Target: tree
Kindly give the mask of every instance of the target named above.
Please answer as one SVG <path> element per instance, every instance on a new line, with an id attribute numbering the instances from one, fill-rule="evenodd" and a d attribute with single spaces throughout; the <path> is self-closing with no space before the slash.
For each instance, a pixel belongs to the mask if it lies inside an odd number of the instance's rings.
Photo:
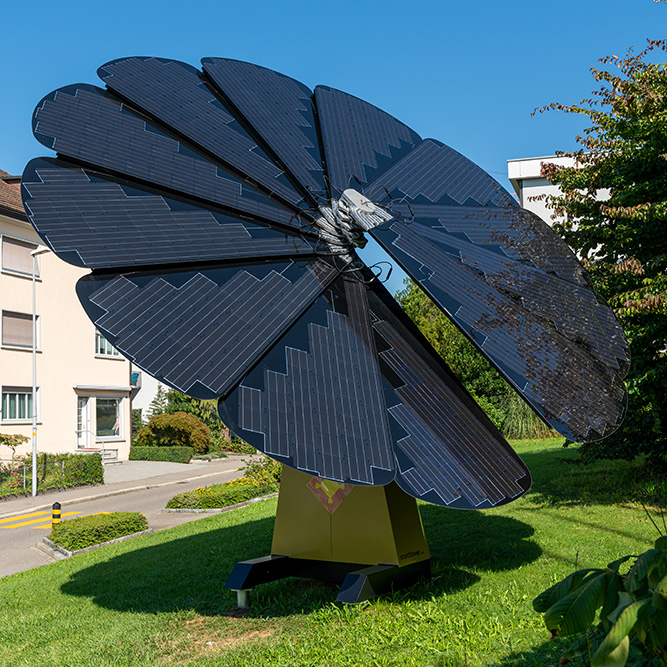
<path id="1" fill-rule="evenodd" d="M 473 392 L 476 396 L 486 398 L 497 407 L 502 398 L 512 392 L 508 385 L 486 360 L 456 327 L 416 284 L 408 279 L 405 283 L 405 288 L 396 294 L 396 299 L 439 355 L 443 358 L 453 372 L 458 377 L 468 390 Z"/>
<path id="2" fill-rule="evenodd" d="M 16 449 L 29 441 L 29 437 L 19 434 L 14 434 L 12 435 L 0 433 L 0 445 L 4 445 L 10 449 L 12 453 L 11 456 L 10 471 L 14 471 L 14 466 L 16 453 Z"/>
<path id="3" fill-rule="evenodd" d="M 427 296 L 416 284 L 408 279 L 403 290 L 396 293 L 396 299 L 438 353 L 505 437 L 510 438 L 541 438 L 553 436 L 555 432 L 550 429 L 515 392 L 475 347 L 456 327 L 452 322 Z"/>
<path id="4" fill-rule="evenodd" d="M 561 194 L 546 197 L 546 203 L 553 210 L 554 228 L 581 257 L 599 294 L 608 301 L 622 323 L 630 344 L 632 363 L 627 379 L 629 398 L 628 412 L 623 427 L 603 441 L 582 446 L 583 458 L 632 458 L 643 453 L 655 461 L 667 463 L 667 280 L 665 276 L 667 265 L 667 72 L 665 63 L 650 62 L 667 51 L 667 41 L 647 40 L 647 47 L 636 55 L 630 48 L 624 58 L 613 56 L 600 59 L 600 63 L 612 70 L 591 68 L 594 79 L 601 85 L 590 97 L 573 106 L 553 103 L 535 111 L 554 110 L 585 116 L 592 125 L 576 138 L 582 149 L 557 154 L 574 158 L 574 166 L 542 165 L 542 175 L 560 188 Z"/>
<path id="5" fill-rule="evenodd" d="M 166 394 L 166 399 L 167 403 L 165 411 L 170 414 L 180 411 L 195 415 L 199 419 L 210 428 L 211 432 L 215 437 L 220 437 L 229 443 L 232 439 L 231 431 L 219 418 L 217 410 L 217 401 L 213 399 L 206 400 L 193 398 L 173 389 L 169 389 Z"/>
<path id="6" fill-rule="evenodd" d="M 159 383 L 155 394 L 148 407 L 148 418 L 161 414 L 167 413 L 168 403 L 167 393 L 161 383 Z"/>

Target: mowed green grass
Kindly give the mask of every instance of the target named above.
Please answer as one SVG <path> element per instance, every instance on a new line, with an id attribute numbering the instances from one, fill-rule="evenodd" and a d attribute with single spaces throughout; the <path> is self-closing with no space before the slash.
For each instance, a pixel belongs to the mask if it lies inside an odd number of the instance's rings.
<path id="1" fill-rule="evenodd" d="M 235 561 L 266 555 L 270 549 L 275 499 L 95 551 L 0 580 L 0 664 L 4 667 L 194 665 L 273 666 L 292 665 L 370 666 L 393 665 L 557 665 L 560 652 L 530 604 L 534 596 L 576 567 L 600 566 L 627 553 L 639 553 L 650 547 L 658 534 L 640 505 L 634 504 L 636 465 L 618 462 L 573 467 L 557 459 L 575 457 L 576 451 L 560 448 L 560 440 L 514 443 L 534 475 L 534 488 L 519 501 L 489 512 L 465 512 L 420 505 L 432 556 L 434 579 L 387 597 L 351 607 L 334 604 L 335 588 L 294 579 L 261 586 L 252 592 L 250 612 L 238 613 L 233 594 L 222 587 Z"/>

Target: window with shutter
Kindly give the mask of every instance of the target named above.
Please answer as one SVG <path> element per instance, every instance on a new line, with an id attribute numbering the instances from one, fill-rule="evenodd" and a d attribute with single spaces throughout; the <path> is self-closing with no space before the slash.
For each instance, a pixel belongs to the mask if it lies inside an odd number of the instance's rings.
<path id="1" fill-rule="evenodd" d="M 2 311 L 2 345 L 32 348 L 33 341 L 32 334 L 32 315 L 7 311 Z"/>
<path id="2" fill-rule="evenodd" d="M 32 257 L 30 253 L 37 248 L 36 244 L 4 236 L 3 235 L 1 252 L 2 256 L 2 269 L 27 275 L 32 275 Z M 35 264 L 35 274 L 39 277 L 39 261 L 37 260 Z"/>

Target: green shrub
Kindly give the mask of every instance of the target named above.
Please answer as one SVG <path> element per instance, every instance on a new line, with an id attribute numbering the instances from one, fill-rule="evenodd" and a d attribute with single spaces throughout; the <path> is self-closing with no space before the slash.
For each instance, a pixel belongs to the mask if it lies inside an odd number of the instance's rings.
<path id="1" fill-rule="evenodd" d="M 279 487 L 282 465 L 268 458 L 264 458 L 260 460 L 248 462 L 244 468 L 244 477 L 220 484 L 203 487 L 177 495 L 167 503 L 167 508 L 182 509 L 207 509 L 222 508 L 278 491 Z"/>
<path id="2" fill-rule="evenodd" d="M 249 500 L 270 493 L 265 487 L 261 487 L 245 478 L 240 478 L 226 483 L 203 487 L 177 495 L 167 502 L 167 508 L 180 509 L 209 509 L 222 508 Z"/>
<path id="3" fill-rule="evenodd" d="M 594 667 L 652 666 L 665 664 L 665 647 L 667 643 L 667 537 L 661 536 L 649 550 L 638 556 L 631 555 L 620 558 L 601 569 L 590 568 L 574 572 L 539 595 L 533 602 L 534 610 L 544 614 L 545 624 L 554 637 L 583 633 L 566 652 L 567 658 L 561 659 L 561 663 L 573 661 Z M 620 570 L 626 562 L 633 559 L 634 563 L 626 573 L 621 574 Z M 599 622 L 592 626 L 599 608 Z"/>
<path id="4" fill-rule="evenodd" d="M 142 531 L 147 529 L 147 520 L 142 514 L 135 512 L 113 512 L 115 513 L 93 515 L 67 520 L 56 526 L 48 537 L 51 541 L 68 550 L 73 551 L 109 541 L 127 535 Z"/>
<path id="5" fill-rule="evenodd" d="M 220 438 L 216 445 L 217 449 L 211 451 L 223 451 L 240 454 L 256 454 L 257 450 L 253 447 L 241 439 L 233 437 L 231 441 L 223 438 Z"/>
<path id="6" fill-rule="evenodd" d="M 104 473 L 100 453 L 89 454 L 67 453 L 56 454 L 38 453 L 37 470 L 38 490 L 69 488 L 85 485 L 104 484 Z M 13 470 L 0 468 L 0 497 L 30 493 L 32 473 L 32 458 L 29 454 L 15 459 Z M 23 487 L 24 470 L 25 468 L 26 488 Z"/>
<path id="7" fill-rule="evenodd" d="M 129 456 L 129 460 L 162 461 L 185 463 L 189 463 L 194 453 L 193 447 L 176 447 L 134 446 L 130 448 Z"/>
<path id="8" fill-rule="evenodd" d="M 67 456 L 64 460 L 64 481 L 67 486 L 77 486 L 87 484 L 103 484 L 104 480 L 104 473 L 101 455 L 97 453 L 84 455 L 82 454 L 72 454 Z"/>
<path id="9" fill-rule="evenodd" d="M 137 438 L 137 444 L 141 447 L 157 446 L 162 447 L 191 447 L 198 453 L 204 453 L 208 451 L 210 442 L 210 429 L 195 416 L 184 412 L 177 412 L 173 414 L 159 414 L 151 417 L 147 426 L 139 431 Z"/>
<path id="10" fill-rule="evenodd" d="M 269 492 L 277 491 L 280 483 L 282 469 L 282 465 L 274 460 L 264 456 L 263 458 L 253 461 L 248 461 L 244 467 L 244 478 L 261 487 L 269 489 Z"/>

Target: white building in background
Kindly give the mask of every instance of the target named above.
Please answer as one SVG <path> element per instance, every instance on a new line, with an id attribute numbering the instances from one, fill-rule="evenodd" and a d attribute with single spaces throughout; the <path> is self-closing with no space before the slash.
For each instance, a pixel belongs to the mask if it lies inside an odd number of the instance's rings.
<path id="1" fill-rule="evenodd" d="M 513 159 L 508 160 L 508 177 L 519 199 L 520 205 L 524 208 L 533 212 L 550 225 L 552 224 L 551 216 L 552 212 L 547 208 L 544 200 L 534 201 L 534 197 L 540 195 L 553 195 L 559 193 L 559 188 L 541 176 L 541 167 L 543 163 L 552 163 L 564 166 L 573 166 L 574 158 L 551 156 L 538 157 Z"/>
<path id="2" fill-rule="evenodd" d="M 149 414 L 149 407 L 156 394 L 161 383 L 156 379 L 132 364 L 131 386 L 132 384 L 132 410 L 141 410 L 141 416 L 144 422 L 148 420 Z M 168 389 L 165 385 L 162 385 L 165 391 Z"/>
<path id="3" fill-rule="evenodd" d="M 0 418 L 0 433 L 31 435 L 32 410 L 37 413 L 37 445 L 39 451 L 52 453 L 103 450 L 108 458 L 128 459 L 131 434 L 131 365 L 97 332 L 81 306 L 75 292 L 76 281 L 88 271 L 68 265 L 49 251 L 37 257 L 36 308 L 37 318 L 36 357 L 37 397 L 35 406 L 32 400 L 32 252 L 41 241 L 26 218 L 20 198 L 20 179 L 0 170 L 0 383 L 2 395 Z M 0 447 L 0 459 L 9 457 L 11 452 Z M 29 443 L 18 451 L 25 454 L 32 447 Z"/>

